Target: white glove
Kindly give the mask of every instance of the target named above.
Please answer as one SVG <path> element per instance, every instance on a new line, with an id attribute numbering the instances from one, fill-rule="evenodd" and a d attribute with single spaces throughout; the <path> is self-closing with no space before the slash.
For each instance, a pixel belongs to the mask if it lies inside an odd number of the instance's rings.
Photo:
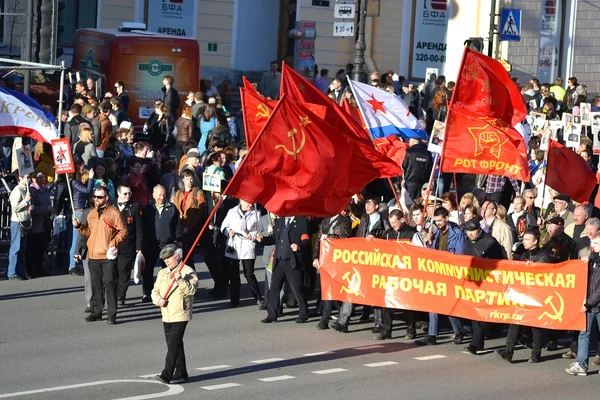
<path id="1" fill-rule="evenodd" d="M 107 251 L 107 259 L 110 260 L 115 260 L 117 257 L 118 253 L 118 249 L 115 247 L 110 247 Z"/>

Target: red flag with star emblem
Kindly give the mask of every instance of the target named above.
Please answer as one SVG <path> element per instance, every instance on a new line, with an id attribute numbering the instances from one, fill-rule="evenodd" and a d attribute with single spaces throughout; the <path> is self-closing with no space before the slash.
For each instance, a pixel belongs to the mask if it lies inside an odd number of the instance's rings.
<path id="1" fill-rule="evenodd" d="M 530 175 L 524 139 L 513 127 L 524 120 L 527 114 L 525 104 L 519 91 L 502 65 L 496 60 L 469 49 L 465 49 L 458 78 L 449 109 L 446 124 L 441 167 L 443 172 L 454 172 L 475 174 L 500 175 L 520 180 L 529 181 Z"/>
<path id="2" fill-rule="evenodd" d="M 290 95 L 295 100 L 305 103 L 307 107 L 314 107 L 319 106 L 324 107 L 320 113 L 313 108 L 314 112 L 328 123 L 339 128 L 353 135 L 357 139 L 362 140 L 366 143 L 370 143 L 371 139 L 367 131 L 363 128 L 363 124 L 356 122 L 355 118 L 344 110 L 331 99 L 286 64 L 282 64 L 282 74 L 280 91 L 281 95 L 286 94 Z"/>
<path id="3" fill-rule="evenodd" d="M 408 143 L 401 140 L 395 135 L 391 135 L 386 137 L 373 139 L 373 142 L 376 149 L 397 163 L 401 167 L 403 163 L 404 159 L 406 155 L 406 151 L 408 147 Z"/>
<path id="4" fill-rule="evenodd" d="M 227 187 L 223 194 L 243 199 L 251 203 L 259 202 L 278 216 L 305 216 L 328 217 L 335 215 L 348 205 L 352 196 L 360 191 L 372 180 L 400 175 L 402 170 L 394 162 L 378 151 L 370 144 L 366 144 L 343 131 L 340 127 L 328 124 L 312 112 L 310 108 L 297 101 L 290 95 L 284 94 Z"/>
<path id="5" fill-rule="evenodd" d="M 546 178 L 546 184 L 560 193 L 567 195 L 574 200 L 581 203 L 589 201 L 592 193 L 596 185 L 596 176 L 585 162 L 582 157 L 570 149 L 551 139 L 550 138 L 548 146 Z"/>
<path id="6" fill-rule="evenodd" d="M 246 141 L 248 146 L 252 144 L 266 123 L 272 111 L 277 104 L 276 100 L 267 99 L 259 95 L 251 85 L 251 90 L 246 87 L 240 89 L 240 95 L 243 112 L 243 117 Z"/>

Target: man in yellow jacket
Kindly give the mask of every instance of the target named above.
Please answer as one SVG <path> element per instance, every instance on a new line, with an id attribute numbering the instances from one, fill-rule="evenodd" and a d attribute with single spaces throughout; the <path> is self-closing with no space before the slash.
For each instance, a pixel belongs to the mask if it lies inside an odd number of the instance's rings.
<path id="1" fill-rule="evenodd" d="M 181 263 L 182 251 L 173 244 L 169 244 L 162 249 L 158 257 L 165 262 L 166 267 L 159 271 L 151 296 L 153 303 L 161 308 L 163 325 L 168 349 L 164 370 L 156 378 L 167 385 L 172 381 L 186 381 L 188 377 L 184 351 L 183 338 L 188 321 L 192 320 L 193 312 L 193 298 L 197 288 L 198 277 L 193 269 Z"/>

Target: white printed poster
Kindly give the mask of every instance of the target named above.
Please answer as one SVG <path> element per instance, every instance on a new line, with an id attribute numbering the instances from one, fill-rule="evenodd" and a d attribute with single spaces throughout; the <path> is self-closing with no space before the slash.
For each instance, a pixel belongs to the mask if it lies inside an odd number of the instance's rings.
<path id="1" fill-rule="evenodd" d="M 148 30 L 154 32 L 167 35 L 183 37 L 196 38 L 198 0 L 148 0 L 148 6 L 147 10 L 148 20 Z"/>

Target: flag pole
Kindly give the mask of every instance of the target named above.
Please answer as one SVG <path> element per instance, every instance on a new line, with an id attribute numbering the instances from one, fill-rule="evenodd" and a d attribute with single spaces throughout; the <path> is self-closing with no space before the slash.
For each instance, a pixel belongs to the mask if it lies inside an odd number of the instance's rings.
<path id="1" fill-rule="evenodd" d="M 430 194 L 433 181 L 435 174 L 435 170 L 436 166 L 438 163 L 440 156 L 437 152 L 435 156 L 435 157 L 431 174 L 429 179 L 428 186 L 425 198 L 424 207 L 424 208 L 419 225 L 421 229 L 422 230 L 424 223 L 425 217 L 427 210 L 427 205 Z"/>
<path id="2" fill-rule="evenodd" d="M 231 182 L 233 182 L 240 174 L 234 174 L 229 183 L 229 184 L 225 189 L 214 206 L 209 216 L 206 220 L 203 226 L 192 245 L 188 253 L 182 263 L 182 267 L 187 262 L 205 230 L 209 223 L 211 222 L 212 218 L 223 199 L 227 194 L 228 187 L 230 187 Z M 279 108 L 281 104 L 281 100 L 285 98 L 286 94 L 283 94 L 280 100 L 275 107 L 271 113 L 261 132 L 257 136 L 253 143 L 251 145 L 246 155 L 242 160 L 239 167 L 235 170 L 237 171 L 241 169 L 254 148 L 265 131 L 265 129 L 268 125 L 272 117 Z"/>
<path id="3" fill-rule="evenodd" d="M 550 148 L 552 145 L 552 139 L 549 139 L 548 144 L 548 151 L 545 152 L 545 154 L 543 162 L 545 162 L 546 166 L 542 164 L 542 168 L 545 168 L 544 177 L 543 189 L 542 194 L 542 198 L 540 210 L 541 214 L 544 210 L 544 207 L 546 191 L 546 184 L 548 168 L 548 162 L 550 150 Z"/>
<path id="4" fill-rule="evenodd" d="M 244 136 L 246 140 L 246 143 L 248 143 L 248 124 L 247 117 L 248 116 L 243 113 L 242 112 L 244 131 Z M 242 87 L 239 88 L 240 93 L 240 97 L 241 107 L 243 111 L 245 108 L 245 91 L 246 89 Z"/>

